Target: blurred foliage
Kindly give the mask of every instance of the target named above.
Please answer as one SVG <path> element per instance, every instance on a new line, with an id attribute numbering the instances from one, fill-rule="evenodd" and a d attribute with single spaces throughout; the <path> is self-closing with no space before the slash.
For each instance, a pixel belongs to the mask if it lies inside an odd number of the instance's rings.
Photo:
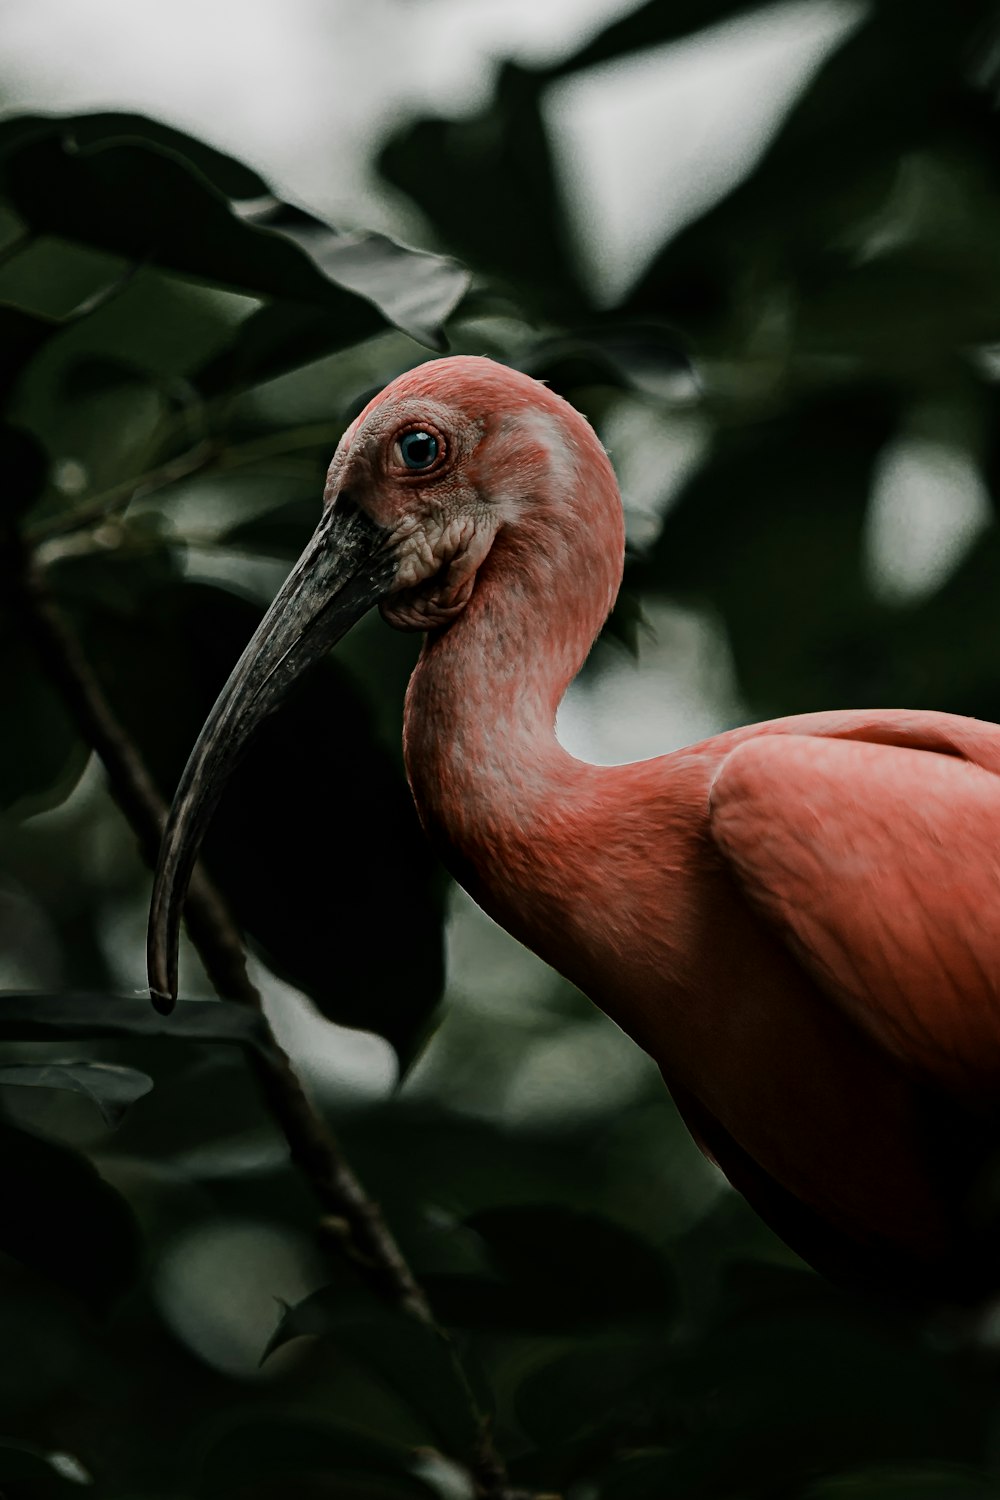
<path id="1" fill-rule="evenodd" d="M 469 1382 L 519 1485 L 580 1500 L 943 1500 L 1000 1495 L 1000 1414 L 996 1318 L 915 1326 L 842 1294 L 796 1263 L 695 1151 L 652 1069 L 567 986 L 510 954 L 456 902 L 451 934 L 473 948 L 440 1029 L 446 890 L 416 826 L 399 760 L 399 712 L 414 643 L 366 621 L 261 737 L 222 808 L 206 856 L 254 948 L 279 1030 L 294 986 L 326 1020 L 316 1086 L 352 1161 L 379 1200 L 452 1336 L 465 1375 L 435 1334 L 374 1303 L 349 1261 L 320 1255 L 311 1204 L 247 1075 L 246 1054 L 261 1038 L 239 1008 L 190 1000 L 164 1021 L 139 994 L 147 877 L 66 705 L 32 653 L 10 599 L 0 596 L 0 666 L 6 708 L 0 754 L 0 1056 L 0 1492 L 11 1500 L 86 1489 L 99 1500 L 232 1496 L 444 1497 L 468 1495 Z M 326 463 L 344 426 L 372 390 L 435 349 L 491 353 L 550 381 L 590 416 L 619 458 L 634 546 L 615 629 L 646 647 L 640 621 L 668 605 L 696 611 L 722 633 L 746 717 L 850 704 L 921 704 L 1000 719 L 996 655 L 1000 214 L 995 6 L 878 0 L 826 59 L 743 180 L 665 243 L 614 307 L 591 290 L 544 120 L 547 90 L 561 79 L 678 39 L 745 11 L 735 0 L 647 0 L 556 66 L 501 68 L 493 97 L 474 118 L 414 120 L 381 145 L 380 170 L 423 213 L 432 253 L 334 229 L 276 198 L 253 171 L 203 144 L 139 116 L 24 117 L 0 122 L 0 547 L 18 525 L 123 723 L 168 795 L 209 704 L 315 519 Z M 945 464 L 936 524 L 951 550 L 901 588 L 876 546 L 893 472 L 928 474 Z M 352 1087 L 335 1064 L 352 1039 L 335 1025 L 367 1028 L 410 1072 L 395 1093 Z M 697 454 L 679 475 L 661 457 L 694 432 Z M 205 991 L 195 954 L 184 951 L 184 993 Z M 646 434 L 619 454 L 615 434 Z"/>

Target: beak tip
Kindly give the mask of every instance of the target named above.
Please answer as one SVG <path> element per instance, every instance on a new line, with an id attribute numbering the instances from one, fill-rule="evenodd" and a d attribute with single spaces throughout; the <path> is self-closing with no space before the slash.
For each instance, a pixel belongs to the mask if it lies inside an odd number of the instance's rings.
<path id="1" fill-rule="evenodd" d="M 165 1016 L 171 1014 L 176 1004 L 176 995 L 150 986 L 150 999 L 155 1010 L 160 1014 Z"/>

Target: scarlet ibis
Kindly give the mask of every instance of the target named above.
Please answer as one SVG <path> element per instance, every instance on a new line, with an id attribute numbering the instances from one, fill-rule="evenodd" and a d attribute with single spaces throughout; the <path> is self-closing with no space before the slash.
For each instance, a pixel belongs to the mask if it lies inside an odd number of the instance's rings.
<path id="1" fill-rule="evenodd" d="M 293 681 L 374 604 L 392 626 L 427 633 L 405 700 L 405 766 L 423 825 L 451 873 L 497 921 L 586 993 L 655 1059 L 690 1131 L 765 1220 L 806 1260 L 839 1280 L 914 1295 L 967 1300 L 1000 1281 L 989 1167 L 1000 1138 L 1000 726 L 938 712 L 846 710 L 785 718 L 725 732 L 692 747 L 629 766 L 598 767 L 573 759 L 555 738 L 555 711 L 613 605 L 623 571 L 623 510 L 612 466 L 587 420 L 541 383 L 485 358 L 453 357 L 430 362 L 395 379 L 347 429 L 331 463 L 321 523 L 231 675 L 196 744 L 176 795 L 155 881 L 149 936 L 150 993 L 164 1011 L 175 999 L 179 912 L 198 847 L 227 775 L 251 734 Z"/>

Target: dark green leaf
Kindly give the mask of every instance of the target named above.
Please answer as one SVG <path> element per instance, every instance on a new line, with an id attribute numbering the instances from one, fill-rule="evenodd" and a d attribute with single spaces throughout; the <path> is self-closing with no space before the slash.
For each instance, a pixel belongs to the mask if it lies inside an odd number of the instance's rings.
<path id="1" fill-rule="evenodd" d="M 292 1339 L 304 1336 L 320 1337 L 380 1379 L 398 1395 L 425 1426 L 429 1437 L 454 1457 L 467 1456 L 475 1451 L 480 1431 L 470 1403 L 470 1393 L 450 1342 L 438 1331 L 404 1312 L 389 1310 L 364 1288 L 337 1284 L 318 1291 L 284 1313 L 266 1349 L 265 1357 Z"/>
<path id="2" fill-rule="evenodd" d="M 481 1211 L 464 1222 L 485 1242 L 488 1255 L 503 1282 L 493 1293 L 488 1282 L 479 1285 L 480 1305 L 488 1322 L 490 1297 L 499 1295 L 512 1326 L 555 1329 L 581 1327 L 597 1322 L 669 1320 L 675 1309 L 675 1293 L 670 1272 L 661 1257 L 635 1235 L 601 1216 L 552 1205 L 530 1205 Z"/>
<path id="3" fill-rule="evenodd" d="M 31 1493 L 48 1493 L 51 1488 L 68 1489 L 76 1485 L 89 1483 L 89 1479 L 79 1462 L 62 1454 L 53 1453 L 10 1439 L 0 1437 L 0 1484 L 18 1481 L 33 1481 L 43 1488 L 32 1488 Z"/>
<path id="4" fill-rule="evenodd" d="M 275 971 L 309 995 L 326 1017 L 385 1035 L 404 1061 L 414 1056 L 439 1001 L 442 979 L 442 894 L 436 866 L 419 827 L 402 771 L 377 741 L 370 709 L 348 674 L 334 661 L 320 666 L 267 725 L 235 774 L 206 845 L 206 858 L 238 918 Z M 260 618 L 259 610 L 223 590 L 200 584 L 147 590 L 126 631 L 118 618 L 92 608 L 84 627 L 89 651 L 103 664 L 105 689 L 167 796 L 171 794 L 205 717 Z"/>
<path id="5" fill-rule="evenodd" d="M 0 402 L 6 401 L 23 370 L 59 330 L 62 325 L 57 320 L 30 313 L 17 307 L 0 304 Z"/>
<path id="6" fill-rule="evenodd" d="M 916 6 L 881 5 L 824 61 L 755 169 L 699 219 L 669 239 L 622 306 L 630 317 L 675 320 L 689 332 L 730 347 L 759 316 L 766 297 L 788 297 L 790 284 L 807 295 L 846 283 L 866 260 L 854 247 L 885 209 L 908 154 L 925 148 L 930 126 L 951 144 L 957 134 L 969 135 L 969 113 L 984 106 L 969 99 L 962 82 L 970 56 L 982 43 L 984 18 L 980 7 L 942 7 L 920 0 Z M 937 319 L 937 291 L 927 293 L 922 310 Z M 841 330 L 850 336 L 858 325 L 843 321 Z"/>
<path id="7" fill-rule="evenodd" d="M 898 417 L 894 401 L 883 391 L 857 389 L 813 396 L 780 414 L 720 429 L 713 450 L 669 510 L 655 547 L 629 571 L 630 584 L 710 604 L 725 620 L 740 682 L 756 712 L 762 715 L 812 710 L 868 696 L 851 659 L 853 644 L 874 608 L 864 564 L 863 539 L 872 474 L 882 449 L 893 434 Z M 850 676 L 849 687 L 832 676 L 839 662 Z M 866 690 L 882 701 L 877 684 Z"/>
<path id="8" fill-rule="evenodd" d="M 643 608 L 641 597 L 635 590 L 623 585 L 603 629 L 603 635 L 617 642 L 633 660 L 639 661 L 640 641 L 643 635 L 648 637 L 652 631 Z"/>
<path id="9" fill-rule="evenodd" d="M 277 558 L 286 558 L 291 564 L 302 550 L 302 538 L 310 534 L 316 518 L 315 492 L 311 485 L 300 497 L 275 506 L 256 516 L 238 520 L 220 539 L 222 545 L 240 550 L 246 550 Z"/>
<path id="10" fill-rule="evenodd" d="M 164 1037 L 179 1040 L 212 1042 L 216 1041 L 249 1045 L 262 1043 L 264 1036 L 261 1020 L 250 1008 L 229 1001 L 180 1001 L 169 1017 L 158 1015 L 146 998 L 93 994 L 51 994 L 28 992 L 0 992 L 0 1041 L 51 1041 L 113 1037 Z"/>
<path id="11" fill-rule="evenodd" d="M 690 393 L 697 387 L 691 364 L 682 340 L 674 329 L 647 320 L 641 324 L 618 326 L 611 322 L 582 329 L 572 336 L 542 340 L 535 346 L 525 372 L 545 382 L 569 400 L 580 387 L 601 386 L 632 390 L 656 399 Z"/>
<path id="12" fill-rule="evenodd" d="M 153 1087 L 153 1080 L 146 1074 L 131 1068 L 92 1061 L 49 1061 L 42 1064 L 16 1064 L 0 1067 L 0 1087 L 24 1087 L 66 1090 L 82 1094 L 96 1105 L 106 1123 L 113 1127 L 118 1124 L 131 1104 L 144 1095 Z"/>
<path id="13" fill-rule="evenodd" d="M 810 1484 L 802 1493 L 802 1500 L 1000 1500 L 1000 1482 L 995 1477 L 956 1468 L 936 1468 L 932 1469 L 889 1469 L 847 1474 Z"/>
<path id="14" fill-rule="evenodd" d="M 139 1244 L 134 1221 L 126 1204 L 82 1154 L 2 1123 L 0 1127 L 0 1250 L 100 1309 L 121 1297 L 132 1282 L 138 1268 Z"/>
<path id="15" fill-rule="evenodd" d="M 21 428 L 6 424 L 0 426 L 0 483 L 0 517 L 8 522 L 19 518 L 34 503 L 44 486 L 49 466 L 48 457 L 41 445 L 32 435 Z"/>
<path id="16" fill-rule="evenodd" d="M 694 1500 L 738 1493 L 763 1497 L 781 1486 L 790 1493 L 816 1475 L 879 1465 L 961 1463 L 974 1464 L 983 1450 L 986 1416 L 971 1369 L 961 1372 L 950 1362 L 852 1303 L 836 1302 L 831 1307 L 767 1307 L 741 1314 L 708 1334 L 677 1363 L 676 1382 L 684 1402 L 684 1438 L 668 1453 L 638 1457 L 608 1475 L 604 1491 L 615 1500 L 651 1493 L 680 1493 Z"/>
<path id="17" fill-rule="evenodd" d="M 203 394 L 210 397 L 221 391 L 241 389 L 267 380 L 343 347 L 344 341 L 344 321 L 339 313 L 288 303 L 276 303 L 263 306 L 244 319 L 233 337 L 193 374 L 193 380 Z"/>
<path id="18" fill-rule="evenodd" d="M 379 1436 L 345 1426 L 290 1417 L 282 1419 L 268 1416 L 249 1424 L 237 1425 L 211 1448 L 202 1464 L 198 1493 L 211 1500 L 218 1496 L 249 1496 L 257 1493 L 259 1487 L 273 1485 L 290 1495 L 299 1493 L 299 1486 L 311 1480 L 330 1485 L 320 1492 L 348 1500 L 427 1500 L 440 1492 L 418 1478 L 416 1454 Z"/>
<path id="19" fill-rule="evenodd" d="M 103 134 L 82 141 L 75 119 L 51 122 L 51 129 L 20 135 L 0 161 L 0 184 L 22 220 L 37 234 L 53 235 L 117 255 L 248 293 L 327 310 L 338 318 L 339 338 L 327 347 L 344 347 L 393 323 L 441 346 L 440 320 L 452 311 L 466 289 L 467 277 L 457 266 L 392 244 L 381 236 L 342 236 L 319 220 L 275 200 L 240 210 L 173 146 L 165 149 L 157 129 L 141 134 L 139 117 L 131 117 L 130 132 L 125 138 Z M 414 290 L 402 291 L 398 285 L 403 276 L 414 278 Z"/>
<path id="20" fill-rule="evenodd" d="M 295 241 L 312 250 L 325 270 L 344 286 L 375 303 L 400 330 L 437 351 L 446 347 L 441 325 L 456 310 L 468 283 L 467 274 L 452 261 L 402 247 L 377 235 L 335 237 L 324 225 L 296 232 Z M 257 384 L 343 348 L 351 340 L 342 309 L 331 310 L 287 302 L 265 305 L 243 320 L 229 344 L 193 374 L 196 385 L 206 394 Z M 358 338 L 367 331 L 358 324 Z"/>
<path id="21" fill-rule="evenodd" d="M 241 162 L 198 139 L 145 116 L 120 112 L 96 112 L 75 116 L 20 115 L 0 122 L 0 157 L 6 156 L 18 145 L 29 139 L 70 135 L 79 147 L 132 139 L 149 142 L 188 161 L 221 192 L 234 199 L 253 199 L 267 193 L 266 184 L 254 171 Z"/>
<path id="22" fill-rule="evenodd" d="M 529 1372 L 516 1391 L 515 1404 L 519 1421 L 540 1448 L 568 1443 L 581 1438 L 607 1438 L 640 1441 L 666 1419 L 683 1395 L 665 1339 L 634 1336 L 576 1341 L 572 1351 L 543 1362 Z"/>
<path id="23" fill-rule="evenodd" d="M 445 347 L 441 327 L 455 310 L 469 286 L 469 273 L 452 260 L 403 246 L 380 234 L 335 232 L 314 216 L 275 199 L 267 209 L 254 212 L 253 223 L 277 231 L 301 249 L 333 282 L 366 298 L 401 330 L 421 342 L 438 349 Z"/>
<path id="24" fill-rule="evenodd" d="M 0 739 L 0 811 L 16 810 L 25 814 L 38 812 L 63 800 L 76 784 L 85 767 L 89 755 L 61 698 L 43 675 L 37 659 L 12 621 L 0 614 L 0 693 L 4 714 L 4 731 Z"/>
<path id="25" fill-rule="evenodd" d="M 480 115 L 464 120 L 421 119 L 390 139 L 379 156 L 379 169 L 391 184 L 414 200 L 431 220 L 445 245 L 473 265 L 516 287 L 521 301 L 550 319 L 579 315 L 588 307 L 538 102 L 545 77 L 509 62 L 503 64 L 494 99 Z M 517 212 L 512 212 L 511 192 L 516 192 Z"/>

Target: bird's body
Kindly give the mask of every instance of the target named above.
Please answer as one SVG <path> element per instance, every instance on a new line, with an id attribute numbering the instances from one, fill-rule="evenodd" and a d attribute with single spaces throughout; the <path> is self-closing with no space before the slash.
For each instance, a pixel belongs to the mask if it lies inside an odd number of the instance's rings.
<path id="1" fill-rule="evenodd" d="M 965 1300 L 1000 1282 L 982 1179 L 1000 1136 L 1000 727 L 944 714 L 846 710 L 743 727 L 655 760 L 619 767 L 591 767 L 566 754 L 555 737 L 555 712 L 611 607 L 622 572 L 622 508 L 610 464 L 586 422 L 543 386 L 485 360 L 453 359 L 428 364 L 394 382 L 351 426 L 330 469 L 332 502 L 390 539 L 395 571 L 377 596 L 390 623 L 430 631 L 407 696 L 404 754 L 423 825 L 454 875 L 493 917 L 590 996 L 656 1059 L 691 1131 L 768 1222 L 809 1261 L 845 1281 Z M 380 470 L 385 446 L 437 434 L 449 460 L 436 489 L 405 469 Z M 302 569 L 317 567 L 315 541 L 240 664 L 216 714 L 249 694 L 239 672 L 270 650 L 269 623 L 298 608 Z M 304 637 L 299 627 L 261 679 L 266 684 Z"/>

